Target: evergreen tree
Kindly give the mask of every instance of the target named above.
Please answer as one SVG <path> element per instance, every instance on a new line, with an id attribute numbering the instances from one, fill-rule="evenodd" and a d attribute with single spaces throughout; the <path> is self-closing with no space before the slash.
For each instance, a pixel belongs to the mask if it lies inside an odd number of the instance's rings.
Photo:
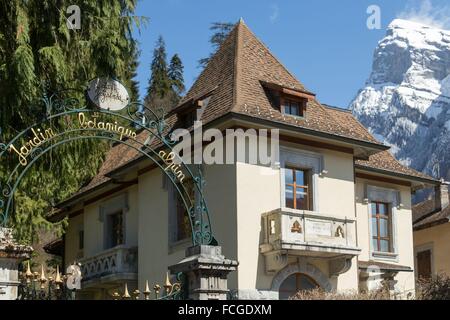
<path id="1" fill-rule="evenodd" d="M 150 101 L 157 99 L 164 99 L 168 94 L 171 88 L 168 73 L 165 43 L 161 35 L 158 39 L 154 50 L 153 57 L 151 64 L 151 76 L 149 80 L 149 84 L 147 90 L 147 96 Z"/>
<path id="2" fill-rule="evenodd" d="M 209 28 L 213 33 L 209 41 L 213 48 L 213 52 L 211 53 L 209 57 L 200 59 L 198 62 L 200 68 L 205 68 L 208 63 L 211 57 L 216 53 L 220 46 L 234 27 L 235 24 L 227 22 L 213 22 Z"/>
<path id="3" fill-rule="evenodd" d="M 183 72 L 184 67 L 180 58 L 176 53 L 171 59 L 169 67 L 168 74 L 170 80 L 171 86 L 174 96 L 174 106 L 178 103 L 185 89 L 184 83 Z"/>
<path id="4" fill-rule="evenodd" d="M 68 29 L 66 23 L 68 15 L 65 10 L 74 2 L 67 0 L 0 0 L 0 82 L 0 142 L 7 142 L 19 132 L 45 117 L 46 111 L 41 100 L 43 94 L 48 94 L 67 88 L 83 90 L 89 80 L 97 76 L 115 76 L 130 87 L 133 96 L 133 78 L 137 64 L 136 44 L 132 36 L 132 29 L 135 24 L 139 27 L 146 19 L 133 16 L 137 0 L 110 1 L 106 0 L 90 0 L 78 1 L 81 13 L 81 29 Z M 14 198 L 15 210 L 9 221 L 11 226 L 15 228 L 21 240 L 30 241 L 34 238 L 41 227 L 51 227 L 44 218 L 53 204 L 61 201 L 71 195 L 95 175 L 110 144 L 96 140 L 78 140 L 58 147 L 38 160 L 25 175 Z M 1 159 L 0 166 L 0 182 L 12 171 L 11 164 Z M 55 128 L 63 127 L 63 120 L 59 123 L 51 123 Z M 78 98 L 84 98 L 81 92 Z"/>
<path id="5" fill-rule="evenodd" d="M 168 67 L 167 62 L 167 57 L 165 43 L 162 37 L 160 36 L 156 44 L 153 54 L 153 58 L 151 64 L 151 77 L 150 77 L 145 100 L 147 104 L 152 108 L 164 108 L 165 112 L 169 112 L 178 102 L 184 89 L 183 70 L 182 61 L 176 53 L 172 58 Z"/>
<path id="6" fill-rule="evenodd" d="M 128 90 L 130 97 L 130 101 L 139 101 L 139 84 L 137 80 L 135 80 L 136 76 L 137 76 L 138 60 L 140 53 L 135 44 L 134 48 L 130 48 L 130 58 L 128 64 L 128 68 L 126 69 L 124 79 L 122 81 Z"/>

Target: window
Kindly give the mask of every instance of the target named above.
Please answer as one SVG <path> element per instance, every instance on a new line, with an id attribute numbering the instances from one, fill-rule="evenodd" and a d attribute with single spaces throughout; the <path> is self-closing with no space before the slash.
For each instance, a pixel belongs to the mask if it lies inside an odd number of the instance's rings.
<path id="1" fill-rule="evenodd" d="M 310 210 L 311 206 L 310 187 L 310 179 L 311 181 L 309 170 L 298 169 L 292 168 L 287 168 L 284 170 L 285 174 L 285 199 L 286 207 L 295 209 L 306 210 Z"/>
<path id="2" fill-rule="evenodd" d="M 78 233 L 78 238 L 79 250 L 83 250 L 84 248 L 84 230 L 80 230 Z"/>
<path id="3" fill-rule="evenodd" d="M 174 187 L 174 191 L 176 194 L 177 201 L 176 202 L 176 230 L 175 241 L 180 241 L 191 237 L 192 232 L 189 217 L 183 201 L 181 197 Z M 184 187 L 185 187 L 190 199 L 195 199 L 195 188 L 192 179 L 188 179 L 183 182 Z"/>
<path id="4" fill-rule="evenodd" d="M 281 285 L 279 291 L 279 299 L 284 300 L 288 299 L 293 296 L 300 291 L 305 291 L 312 290 L 319 287 L 315 281 L 307 275 L 300 273 L 295 273 L 286 278 Z"/>
<path id="5" fill-rule="evenodd" d="M 421 251 L 417 253 L 417 274 L 419 279 L 430 279 L 432 275 L 432 265 L 431 260 L 432 254 L 430 249 L 422 251 Z"/>
<path id="6" fill-rule="evenodd" d="M 388 203 L 378 202 L 371 202 L 371 214 L 372 236 L 372 243 L 374 251 L 383 252 L 392 252 L 391 237 L 391 217 L 389 205 Z"/>
<path id="7" fill-rule="evenodd" d="M 281 99 L 281 111 L 283 114 L 287 114 L 297 116 L 303 116 L 304 114 L 304 108 L 305 102 L 302 100 L 285 99 Z"/>
<path id="8" fill-rule="evenodd" d="M 108 248 L 112 248 L 116 246 L 120 245 L 124 243 L 124 234 L 123 215 L 123 211 L 121 210 L 111 214 L 107 215 L 108 235 L 107 233 L 108 239 Z"/>

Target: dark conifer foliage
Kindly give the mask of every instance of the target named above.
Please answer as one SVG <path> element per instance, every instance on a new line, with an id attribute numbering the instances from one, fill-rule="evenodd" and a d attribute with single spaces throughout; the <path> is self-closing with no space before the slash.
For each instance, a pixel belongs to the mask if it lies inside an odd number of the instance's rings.
<path id="1" fill-rule="evenodd" d="M 169 64 L 167 62 L 167 56 L 165 43 L 162 37 L 160 35 L 156 43 L 151 64 L 151 76 L 149 80 L 145 102 L 152 108 L 163 108 L 167 112 L 177 105 L 184 90 L 183 67 L 182 61 L 177 54 L 172 57 Z"/>

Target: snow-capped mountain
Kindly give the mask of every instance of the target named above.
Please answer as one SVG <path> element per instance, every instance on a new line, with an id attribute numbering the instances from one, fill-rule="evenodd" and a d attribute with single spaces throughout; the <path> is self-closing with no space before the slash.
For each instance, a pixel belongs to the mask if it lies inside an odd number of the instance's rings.
<path id="1" fill-rule="evenodd" d="M 400 161 L 407 165 L 438 178 L 450 179 L 450 31 L 435 28 L 414 22 L 396 19 L 388 26 L 386 35 L 378 44 L 374 54 L 372 72 L 364 88 L 360 90 L 350 106 L 356 116 L 379 140 L 392 146 L 391 151 Z"/>

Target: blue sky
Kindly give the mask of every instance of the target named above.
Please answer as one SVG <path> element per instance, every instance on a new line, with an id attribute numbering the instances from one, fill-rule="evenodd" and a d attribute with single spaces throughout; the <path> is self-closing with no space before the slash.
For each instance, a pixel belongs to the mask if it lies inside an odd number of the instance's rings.
<path id="1" fill-rule="evenodd" d="M 299 0 L 240 0 L 170 0 L 166 1 L 142 0 L 138 2 L 136 15 L 149 17 L 148 26 L 134 35 L 139 42 L 141 52 L 137 79 L 140 83 L 141 99 L 145 92 L 150 74 L 150 65 L 154 45 L 158 36 L 162 35 L 165 41 L 169 57 L 175 53 L 179 54 L 185 67 L 184 72 L 186 88 L 190 87 L 200 71 L 197 61 L 210 53 L 211 47 L 208 41 L 211 34 L 209 27 L 211 22 L 237 22 L 241 16 L 247 25 L 286 67 L 310 90 L 316 93 L 319 101 L 335 106 L 346 107 L 362 86 L 370 73 L 373 53 L 378 41 L 384 36 L 387 25 L 397 17 L 411 18 L 417 21 L 437 24 L 442 27 L 449 27 L 448 0 L 421 1 L 417 0 L 402 1 L 382 0 L 317 0 L 313 1 Z M 369 30 L 365 24 L 369 16 L 366 12 L 369 5 L 378 5 L 381 11 L 381 30 Z"/>

